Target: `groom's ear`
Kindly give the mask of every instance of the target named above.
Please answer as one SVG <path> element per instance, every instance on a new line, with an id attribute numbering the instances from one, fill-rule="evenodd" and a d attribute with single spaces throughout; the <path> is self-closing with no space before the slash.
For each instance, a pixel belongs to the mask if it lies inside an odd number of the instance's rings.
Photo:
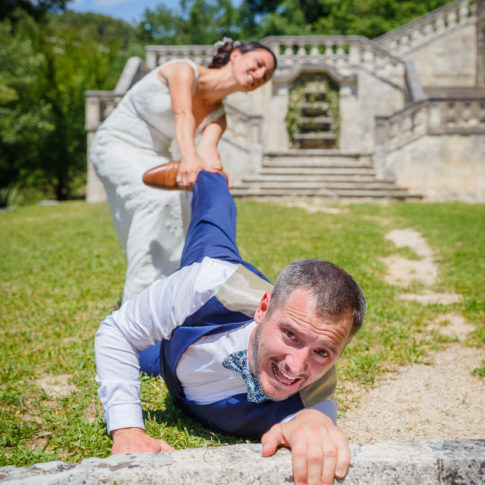
<path id="1" fill-rule="evenodd" d="M 254 321 L 258 324 L 260 324 L 264 318 L 267 313 L 269 309 L 271 298 L 272 296 L 270 292 L 266 292 L 263 296 L 254 315 Z"/>

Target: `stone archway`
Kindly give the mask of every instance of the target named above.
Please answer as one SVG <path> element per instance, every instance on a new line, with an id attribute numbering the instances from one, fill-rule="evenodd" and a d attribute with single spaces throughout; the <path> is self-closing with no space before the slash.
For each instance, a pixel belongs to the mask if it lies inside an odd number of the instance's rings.
<path id="1" fill-rule="evenodd" d="M 339 130 L 340 126 L 339 91 L 340 87 L 337 81 L 324 71 L 318 72 L 308 72 L 304 71 L 290 84 L 287 115 L 285 120 L 291 148 L 310 149 L 331 149 L 338 148 Z"/>

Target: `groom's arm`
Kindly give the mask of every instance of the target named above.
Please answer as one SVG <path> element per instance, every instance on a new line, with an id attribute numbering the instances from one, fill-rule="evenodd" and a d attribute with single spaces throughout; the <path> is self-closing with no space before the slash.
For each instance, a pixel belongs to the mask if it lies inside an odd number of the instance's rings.
<path id="1" fill-rule="evenodd" d="M 138 445 L 144 425 L 140 400 L 139 351 L 151 346 L 157 341 L 171 338 L 171 332 L 214 295 L 218 288 L 237 269 L 237 265 L 206 258 L 201 262 L 183 268 L 167 278 L 156 282 L 133 299 L 129 301 L 103 321 L 96 335 L 95 344 L 97 371 L 96 380 L 99 384 L 98 394 L 103 404 L 108 431 L 125 430 L 114 434 L 114 453 L 121 449 L 125 450 L 126 443 L 134 443 L 138 451 L 147 451 L 144 447 L 149 440 L 142 440 L 145 444 Z M 119 436 L 125 436 L 124 445 L 119 443 Z"/>

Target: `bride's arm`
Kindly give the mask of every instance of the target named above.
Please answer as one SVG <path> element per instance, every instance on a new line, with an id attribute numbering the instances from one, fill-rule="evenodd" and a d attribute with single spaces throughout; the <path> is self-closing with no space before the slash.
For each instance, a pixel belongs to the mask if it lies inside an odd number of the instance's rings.
<path id="1" fill-rule="evenodd" d="M 181 164 L 177 178 L 178 184 L 182 186 L 192 186 L 196 179 L 199 172 L 203 167 L 203 163 L 198 154 L 195 145 L 195 132 L 196 124 L 192 109 L 192 91 L 195 79 L 195 74 L 193 69 L 186 61 L 169 65 L 161 68 L 161 73 L 166 80 L 169 88 L 174 116 L 174 130 L 175 136 L 181 157 Z"/>

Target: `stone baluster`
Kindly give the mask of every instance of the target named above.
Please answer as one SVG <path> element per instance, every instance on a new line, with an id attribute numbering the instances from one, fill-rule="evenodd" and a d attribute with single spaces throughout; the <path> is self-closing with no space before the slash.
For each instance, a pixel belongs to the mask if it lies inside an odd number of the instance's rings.
<path id="1" fill-rule="evenodd" d="M 445 19 L 445 15 L 440 13 L 440 14 L 437 15 L 435 22 L 435 30 L 438 35 L 446 30 Z"/>
<path id="2" fill-rule="evenodd" d="M 402 87 L 404 87 L 405 81 L 405 68 L 403 63 L 395 60 L 393 60 L 392 63 L 392 73 L 390 76 L 390 80 L 396 84 Z"/>
<path id="3" fill-rule="evenodd" d="M 336 57 L 336 64 L 339 68 L 348 64 L 348 57 L 346 53 L 345 52 L 345 41 L 343 40 L 338 40 L 337 42 Z"/>
<path id="4" fill-rule="evenodd" d="M 158 62 L 157 56 L 157 52 L 152 50 L 148 50 L 145 54 L 145 62 L 147 66 L 150 70 L 155 68 L 157 65 L 157 60 Z"/>
<path id="5" fill-rule="evenodd" d="M 463 121 L 465 125 L 471 124 L 472 120 L 473 117 L 471 108 L 470 103 L 469 101 L 465 101 L 463 105 L 463 108 L 461 114 L 461 120 Z"/>
<path id="6" fill-rule="evenodd" d="M 442 126 L 442 119 L 443 121 L 442 112 L 442 102 L 436 103 L 431 103 L 429 107 L 429 111 L 428 120 L 430 133 L 438 133 Z"/>
<path id="7" fill-rule="evenodd" d="M 450 29 L 456 25 L 457 21 L 457 17 L 456 10 L 452 10 L 448 12 L 447 11 L 446 20 L 446 21 L 448 29 Z"/>
<path id="8" fill-rule="evenodd" d="M 372 70 L 374 66 L 374 53 L 370 46 L 366 44 L 363 45 L 362 61 L 365 66 L 370 70 Z"/>
<path id="9" fill-rule="evenodd" d="M 409 33 L 405 33 L 400 39 L 400 51 L 404 51 L 408 49 L 410 47 L 411 41 Z"/>
<path id="10" fill-rule="evenodd" d="M 376 53 L 375 55 L 374 64 L 374 72 L 377 76 L 384 77 L 385 73 L 385 65 L 384 67 L 385 62 L 384 57 Z"/>
<path id="11" fill-rule="evenodd" d="M 421 32 L 419 27 L 418 27 L 414 29 L 411 34 L 411 45 L 414 46 L 419 45 L 422 40 L 423 36 Z"/>
<path id="12" fill-rule="evenodd" d="M 461 2 L 458 10 L 459 12 L 459 23 L 463 23 L 467 20 L 468 16 L 468 1 L 464 1 L 462 2 Z"/>
<path id="13" fill-rule="evenodd" d="M 403 117 L 401 124 L 401 139 L 409 138 L 409 137 L 413 130 L 413 121 L 409 113 L 405 113 L 404 112 Z"/>
<path id="14" fill-rule="evenodd" d="M 304 41 L 298 41 L 298 45 L 297 56 L 299 61 L 304 61 L 307 56 L 307 54 Z"/>
<path id="15" fill-rule="evenodd" d="M 434 22 L 429 22 L 423 26 L 423 35 L 425 39 L 429 38 L 433 36 L 435 32 L 434 27 Z"/>
<path id="16" fill-rule="evenodd" d="M 319 60 L 320 55 L 319 48 L 319 42 L 312 39 L 311 43 L 311 47 L 309 57 L 311 62 L 316 64 Z"/>
<path id="17" fill-rule="evenodd" d="M 455 102 L 450 100 L 447 104 L 446 112 L 445 117 L 445 121 L 447 125 L 454 125 L 456 122 L 456 117 Z"/>
<path id="18" fill-rule="evenodd" d="M 275 54 L 277 57 L 281 54 L 280 47 L 280 42 L 276 40 L 273 40 L 268 44 L 270 48 Z"/>
<path id="19" fill-rule="evenodd" d="M 333 42 L 327 40 L 323 42 L 325 46 L 324 59 L 325 62 L 331 64 L 333 63 Z"/>
<path id="20" fill-rule="evenodd" d="M 292 41 L 288 40 L 284 42 L 285 50 L 284 55 L 285 63 L 290 64 L 294 63 L 293 62 L 293 46 Z"/>
<path id="21" fill-rule="evenodd" d="M 478 120 L 479 124 L 481 124 L 485 125 L 485 102 L 480 102 L 480 106 L 478 114 Z"/>
<path id="22" fill-rule="evenodd" d="M 197 50 L 194 52 L 195 62 L 197 62 L 199 64 L 203 64 L 203 58 L 201 54 L 201 51 Z"/>
<path id="23" fill-rule="evenodd" d="M 471 108 L 472 118 L 471 123 L 475 126 L 479 126 L 480 124 L 480 102 L 477 100 L 475 100 L 471 102 Z"/>
<path id="24" fill-rule="evenodd" d="M 349 48 L 349 54 L 348 56 L 350 65 L 359 65 L 361 61 L 360 50 L 360 43 L 357 41 L 351 41 Z"/>

